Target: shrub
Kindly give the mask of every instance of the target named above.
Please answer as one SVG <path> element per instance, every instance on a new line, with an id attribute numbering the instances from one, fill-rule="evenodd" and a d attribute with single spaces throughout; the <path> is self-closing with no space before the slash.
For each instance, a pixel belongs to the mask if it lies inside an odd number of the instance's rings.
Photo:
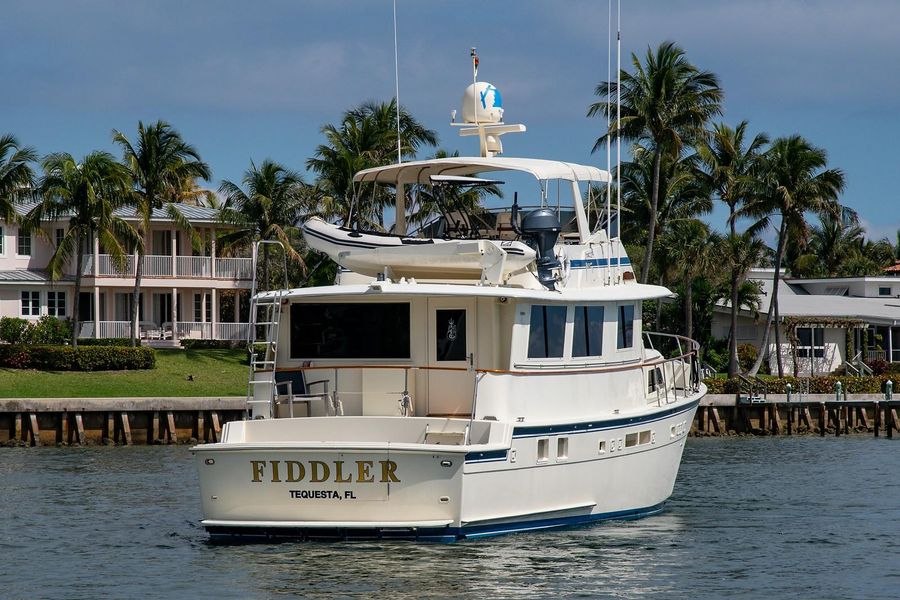
<path id="1" fill-rule="evenodd" d="M 192 339 L 184 339 L 179 342 L 183 348 L 190 350 L 213 349 L 235 349 L 245 347 L 247 343 L 243 341 L 227 340 L 214 340 Z"/>
<path id="2" fill-rule="evenodd" d="M 26 319 L 11 317 L 2 317 L 0 320 L 0 339 L 8 343 L 13 344 L 21 343 L 26 341 L 26 337 L 30 324 Z"/>
<path id="3" fill-rule="evenodd" d="M 78 343 L 79 346 L 106 346 L 129 347 L 131 346 L 131 338 L 79 338 Z M 138 345 L 141 345 L 141 340 L 138 340 Z"/>
<path id="4" fill-rule="evenodd" d="M 62 319 L 52 316 L 43 316 L 36 322 L 30 324 L 26 336 L 28 342 L 32 344 L 45 345 L 61 345 L 71 338 L 72 331 L 69 319 Z"/>
<path id="5" fill-rule="evenodd" d="M 790 384 L 795 394 L 800 388 L 802 382 L 809 381 L 809 394 L 835 394 L 835 385 L 839 380 L 847 394 L 876 394 L 884 392 L 886 380 L 891 379 L 890 375 L 870 376 L 828 376 L 805 378 L 786 377 L 782 378 L 763 378 L 768 393 L 779 394 L 786 394 L 786 385 Z M 740 380 L 736 378 L 709 378 L 704 381 L 710 394 L 738 394 L 741 388 Z"/>
<path id="6" fill-rule="evenodd" d="M 142 369 L 151 369 L 155 367 L 155 351 L 148 347 L 86 347 L 22 345 L 0 345 L 0 367 L 21 369 L 30 368 L 43 370 L 66 371 L 135 370 Z"/>
<path id="7" fill-rule="evenodd" d="M 874 375 L 881 375 L 889 371 L 889 364 L 886 360 L 880 359 L 872 359 L 864 361 L 867 366 L 872 369 Z"/>
<path id="8" fill-rule="evenodd" d="M 745 372 L 750 370 L 757 359 L 758 355 L 756 347 L 751 344 L 738 344 L 737 349 L 739 366 Z"/>

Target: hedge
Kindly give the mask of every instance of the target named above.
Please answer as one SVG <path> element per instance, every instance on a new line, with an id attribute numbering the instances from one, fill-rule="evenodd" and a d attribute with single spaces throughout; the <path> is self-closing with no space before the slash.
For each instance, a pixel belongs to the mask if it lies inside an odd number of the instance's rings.
<path id="1" fill-rule="evenodd" d="M 156 364 L 155 350 L 148 347 L 134 347 L 81 346 L 77 347 L 65 346 L 0 345 L 0 367 L 18 369 L 34 369 L 56 371 L 90 371 L 154 369 Z"/>
<path id="2" fill-rule="evenodd" d="M 820 394 L 833 394 L 835 390 L 835 384 L 840 381 L 845 392 L 849 394 L 878 394 L 884 392 L 886 381 L 892 380 L 897 388 L 898 378 L 896 374 L 892 375 L 887 374 L 876 376 L 825 376 L 806 378 L 785 377 L 781 378 L 761 378 L 765 383 L 767 393 L 786 394 L 786 385 L 790 383 L 795 394 L 800 388 L 801 382 L 809 381 L 809 393 Z M 710 394 L 736 394 L 740 392 L 741 382 L 738 378 L 709 378 L 704 380 Z"/>
<path id="3" fill-rule="evenodd" d="M 131 347 L 131 338 L 78 338 L 78 346 L 106 346 L 127 347 Z M 141 344 L 141 340 L 138 340 L 137 346 Z"/>
<path id="4" fill-rule="evenodd" d="M 246 342 L 242 341 L 220 340 L 188 339 L 184 339 L 180 341 L 182 347 L 189 350 L 224 349 L 234 349 L 246 347 Z"/>

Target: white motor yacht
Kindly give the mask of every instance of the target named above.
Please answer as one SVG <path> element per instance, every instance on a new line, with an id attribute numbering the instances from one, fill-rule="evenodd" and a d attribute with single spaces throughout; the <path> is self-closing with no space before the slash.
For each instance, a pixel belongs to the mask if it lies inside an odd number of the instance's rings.
<path id="1" fill-rule="evenodd" d="M 475 110 L 465 134 L 479 136 L 482 155 L 409 162 L 365 170 L 355 176 L 358 185 L 387 185 L 399 191 L 395 234 L 376 233 L 314 220 L 304 226 L 306 241 L 342 266 L 335 285 L 261 292 L 252 301 L 254 343 L 247 420 L 225 424 L 220 442 L 193 447 L 199 473 L 204 528 L 213 536 L 316 537 L 397 537 L 431 540 L 452 540 L 644 516 L 659 512 L 672 492 L 690 425 L 705 388 L 699 379 L 696 342 L 676 336 L 642 331 L 642 302 L 672 296 L 668 288 L 637 283 L 608 200 L 592 196 L 610 182 L 607 171 L 560 161 L 499 157 L 499 134 L 525 130 Z M 405 234 L 406 188 L 483 185 L 488 177 L 513 173 L 534 178 L 534 208 L 472 214 L 447 205 L 434 238 Z"/>

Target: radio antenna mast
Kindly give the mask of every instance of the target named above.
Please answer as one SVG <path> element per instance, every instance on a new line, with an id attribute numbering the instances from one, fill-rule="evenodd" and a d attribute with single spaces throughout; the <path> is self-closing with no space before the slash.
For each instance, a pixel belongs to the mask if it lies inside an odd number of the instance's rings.
<path id="1" fill-rule="evenodd" d="M 399 89 L 399 73 L 397 19 L 397 13 L 396 0 L 393 0 L 393 22 L 394 44 L 395 74 L 395 92 L 396 114 L 397 150 L 397 154 L 398 164 L 402 163 L 400 112 Z"/>

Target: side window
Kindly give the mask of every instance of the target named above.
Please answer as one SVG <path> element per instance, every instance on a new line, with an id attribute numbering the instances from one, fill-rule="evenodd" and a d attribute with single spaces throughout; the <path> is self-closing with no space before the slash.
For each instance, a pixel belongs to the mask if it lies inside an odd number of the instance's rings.
<path id="1" fill-rule="evenodd" d="M 532 305 L 529 334 L 528 353 L 528 358 L 563 358 L 567 308 L 563 306 Z"/>
<path id="2" fill-rule="evenodd" d="M 628 304 L 626 305 L 619 305 L 618 310 L 617 349 L 631 348 L 633 344 L 634 316 L 634 304 Z"/>
<path id="3" fill-rule="evenodd" d="M 602 356 L 602 340 L 604 316 L 604 308 L 600 306 L 574 306 L 574 322 L 572 356 L 577 357 Z"/>

